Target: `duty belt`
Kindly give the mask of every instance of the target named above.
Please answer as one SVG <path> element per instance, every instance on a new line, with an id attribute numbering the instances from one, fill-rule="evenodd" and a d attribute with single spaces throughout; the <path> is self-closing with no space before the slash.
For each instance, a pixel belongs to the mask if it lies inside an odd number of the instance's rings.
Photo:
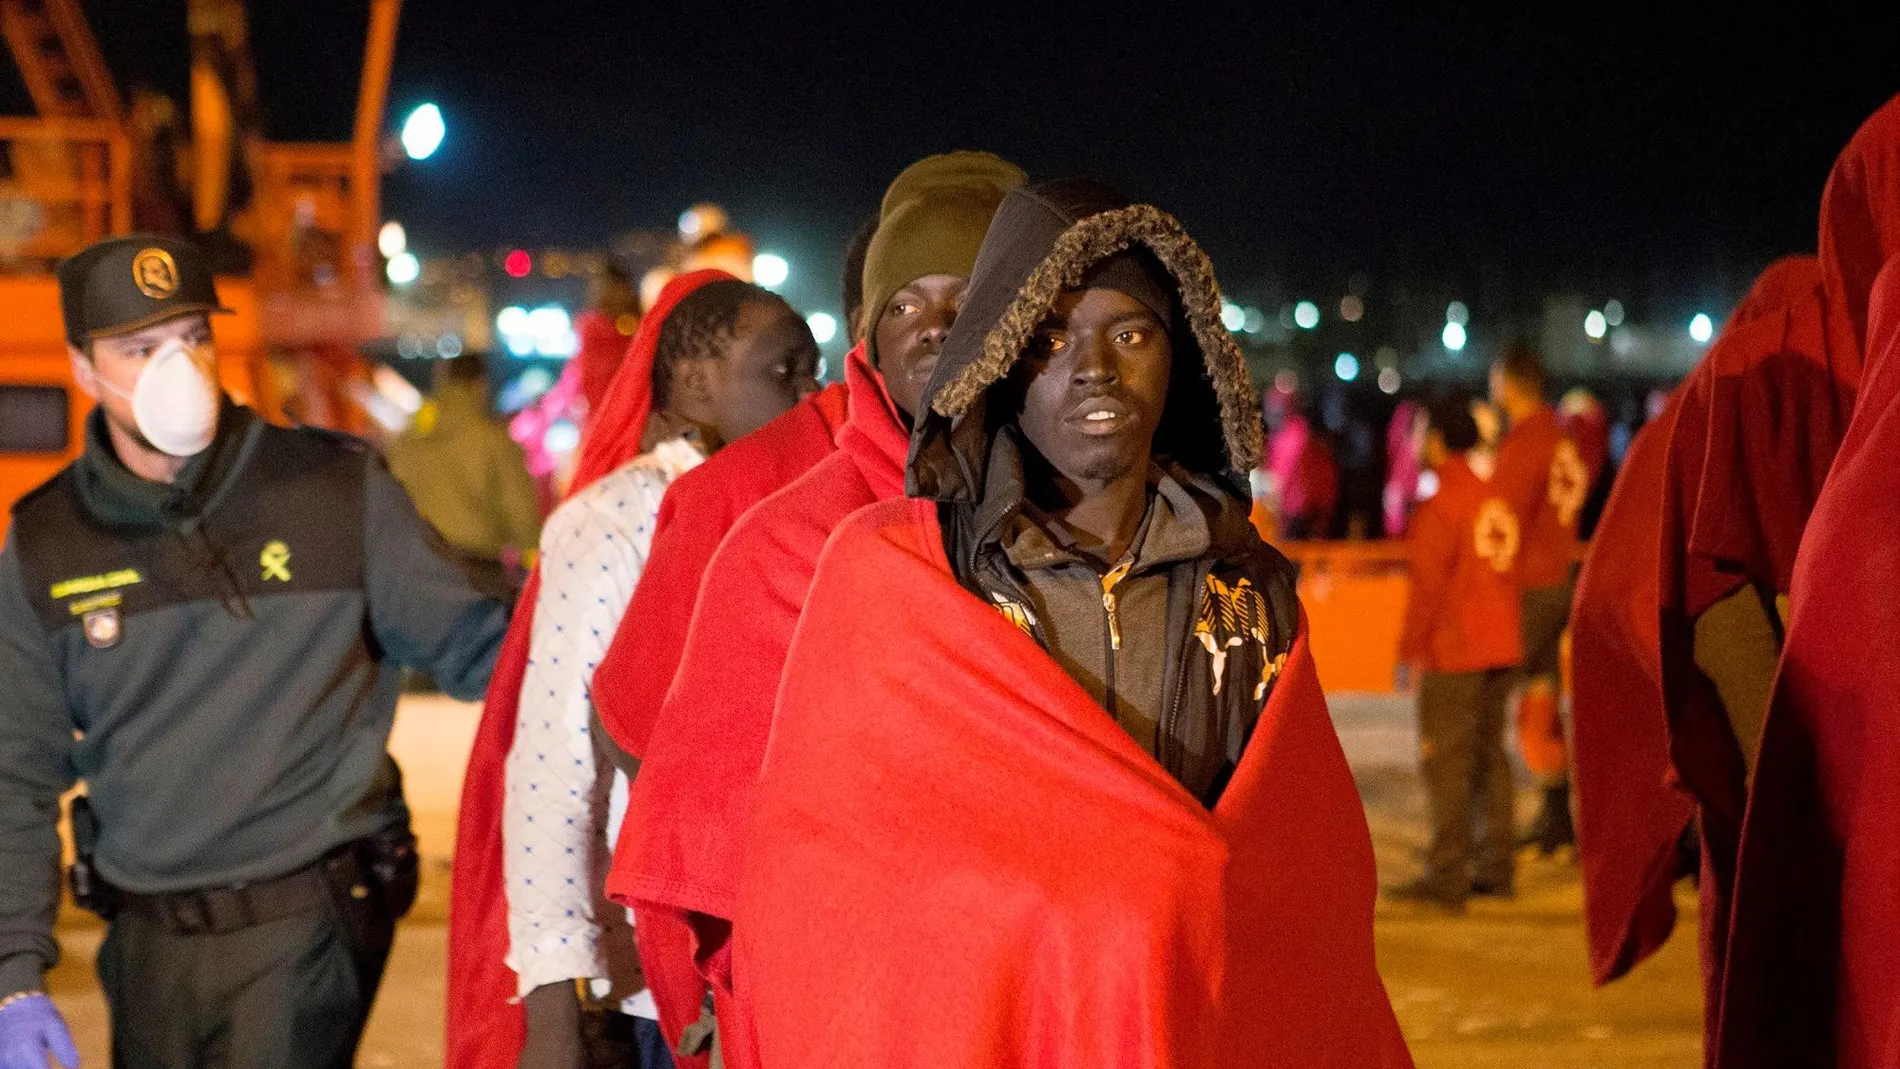
<path id="1" fill-rule="evenodd" d="M 258 883 L 191 891 L 144 895 L 120 891 L 121 911 L 155 921 L 182 935 L 219 935 L 326 908 L 333 899 L 335 887 L 347 880 L 351 894 L 369 894 L 355 856 L 356 843 L 351 843 L 290 874 Z"/>

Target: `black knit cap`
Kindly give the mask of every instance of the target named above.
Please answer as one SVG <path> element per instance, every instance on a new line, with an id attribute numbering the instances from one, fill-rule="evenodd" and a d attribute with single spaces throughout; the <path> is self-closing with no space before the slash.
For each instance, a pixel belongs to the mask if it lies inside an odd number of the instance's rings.
<path id="1" fill-rule="evenodd" d="M 182 314 L 230 312 L 218 300 L 208 260 L 194 244 L 178 238 L 136 233 L 98 242 L 62 262 L 57 271 L 66 336 L 71 344 L 82 347 L 94 338 L 131 332 Z"/>

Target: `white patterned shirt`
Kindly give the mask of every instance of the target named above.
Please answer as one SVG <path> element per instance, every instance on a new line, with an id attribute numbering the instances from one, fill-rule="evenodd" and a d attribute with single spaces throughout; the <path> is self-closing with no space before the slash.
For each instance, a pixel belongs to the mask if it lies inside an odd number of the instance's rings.
<path id="1" fill-rule="evenodd" d="M 673 480 L 705 459 L 696 445 L 675 437 L 616 470 L 561 505 L 547 521 L 541 538 L 541 577 L 513 744 L 507 758 L 503 828 L 505 876 L 511 945 L 508 964 L 517 973 L 520 996 L 547 984 L 587 978 L 598 996 L 621 998 L 623 1012 L 656 1019 L 652 997 L 639 983 L 628 912 L 605 899 L 604 884 L 626 801 L 626 778 L 599 756 L 592 730 L 591 684 L 645 566 L 662 497 Z"/>

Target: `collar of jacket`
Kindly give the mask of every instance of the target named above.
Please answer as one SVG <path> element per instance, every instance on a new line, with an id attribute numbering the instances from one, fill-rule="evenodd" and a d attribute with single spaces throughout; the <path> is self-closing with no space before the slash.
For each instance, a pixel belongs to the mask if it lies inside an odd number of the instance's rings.
<path id="1" fill-rule="evenodd" d="M 229 483 L 240 466 L 239 462 L 264 425 L 251 410 L 227 399 L 222 402 L 217 432 L 210 447 L 189 459 L 175 481 L 163 484 L 144 479 L 124 467 L 109 439 L 103 409 L 96 406 L 86 419 L 84 451 L 74 465 L 76 489 L 85 510 L 107 526 L 148 528 L 198 517 Z"/>

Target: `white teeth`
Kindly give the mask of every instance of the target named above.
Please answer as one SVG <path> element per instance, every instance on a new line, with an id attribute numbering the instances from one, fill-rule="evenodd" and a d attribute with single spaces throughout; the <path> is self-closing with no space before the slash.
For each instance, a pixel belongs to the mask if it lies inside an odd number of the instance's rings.
<path id="1" fill-rule="evenodd" d="M 1107 411 L 1096 411 L 1088 414 L 1085 418 L 1089 421 L 1103 421 L 1115 418 L 1115 414 Z"/>

